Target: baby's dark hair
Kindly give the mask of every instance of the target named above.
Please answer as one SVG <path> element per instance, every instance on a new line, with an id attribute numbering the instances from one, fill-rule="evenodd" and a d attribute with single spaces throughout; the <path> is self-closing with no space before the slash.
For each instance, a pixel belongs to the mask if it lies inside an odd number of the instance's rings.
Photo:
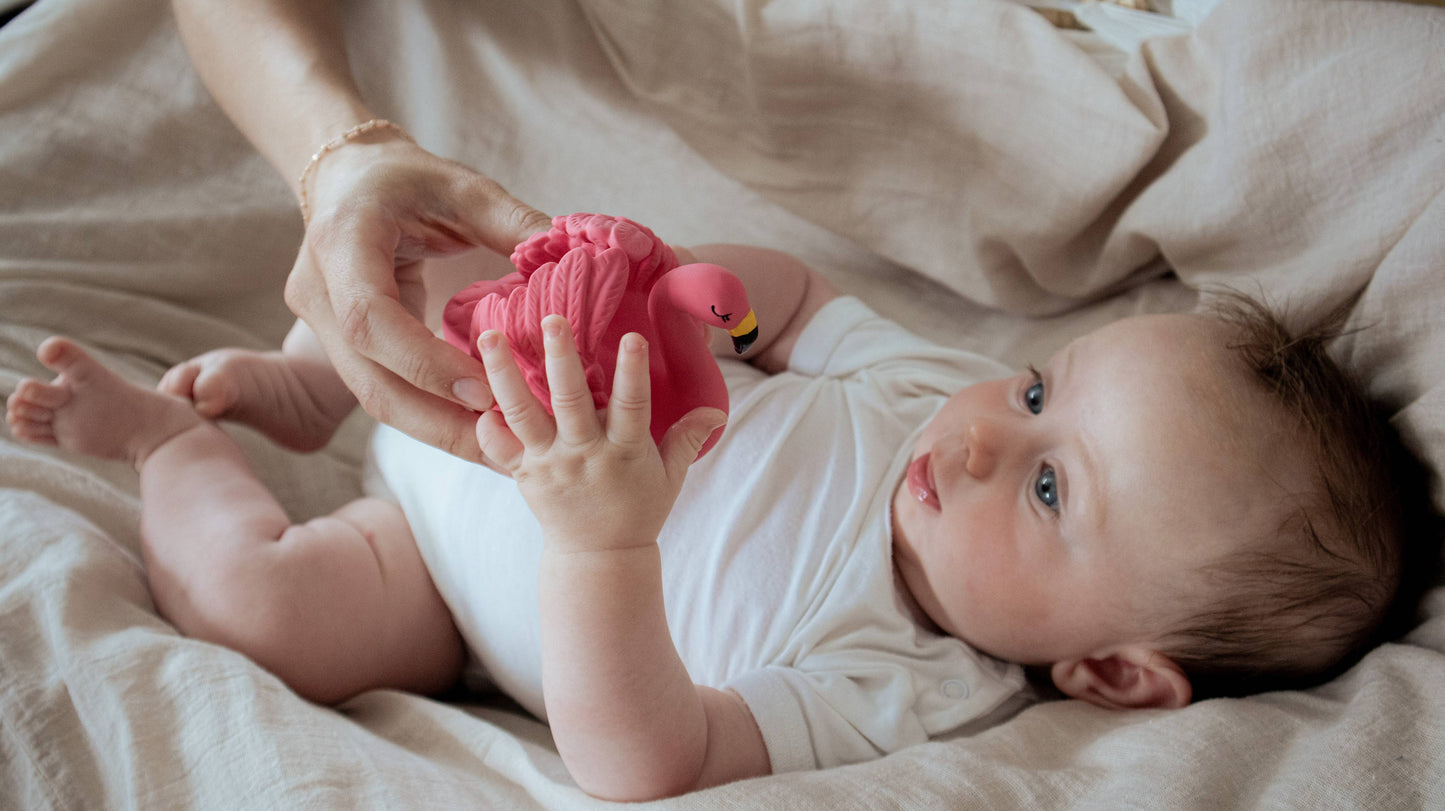
<path id="1" fill-rule="evenodd" d="M 1362 387 L 1327 353 L 1327 345 L 1340 335 L 1352 302 L 1345 302 L 1308 327 L 1293 333 L 1266 305 L 1234 290 L 1216 290 L 1209 295 L 1207 310 L 1233 329 L 1229 352 L 1247 371 L 1247 377 L 1269 396 L 1286 431 L 1297 432 L 1311 480 L 1284 483 L 1294 497 L 1281 504 L 1281 518 L 1273 531 L 1206 567 L 1202 575 L 1210 597 L 1166 637 L 1160 649 L 1189 674 L 1197 698 L 1308 686 L 1334 676 L 1367 649 L 1395 598 L 1401 575 L 1405 517 L 1396 474 L 1401 449 L 1387 421 L 1369 402 Z"/>

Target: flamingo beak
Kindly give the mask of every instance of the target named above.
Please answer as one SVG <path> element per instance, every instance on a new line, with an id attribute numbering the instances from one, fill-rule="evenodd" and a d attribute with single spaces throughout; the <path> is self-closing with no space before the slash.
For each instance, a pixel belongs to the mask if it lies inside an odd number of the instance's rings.
<path id="1" fill-rule="evenodd" d="M 754 311 L 750 310 L 737 327 L 728 331 L 732 338 L 735 351 L 739 354 L 745 353 L 757 339 L 759 334 L 757 321 Z"/>

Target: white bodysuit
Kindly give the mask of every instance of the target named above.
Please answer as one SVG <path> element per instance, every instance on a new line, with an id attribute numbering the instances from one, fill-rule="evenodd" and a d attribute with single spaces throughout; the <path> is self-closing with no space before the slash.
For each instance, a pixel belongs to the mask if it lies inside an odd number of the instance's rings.
<path id="1" fill-rule="evenodd" d="M 735 690 L 747 702 L 763 733 L 774 772 L 826 767 L 870 759 L 945 733 L 980 729 L 1016 711 L 1025 700 L 1023 671 L 915 624 L 898 593 L 892 560 L 890 504 L 918 432 L 950 395 L 969 383 L 1010 373 L 994 360 L 932 344 L 879 317 L 856 299 L 844 296 L 825 305 L 802 333 L 785 372 L 770 376 L 735 359 L 720 361 L 731 396 L 729 424 L 719 444 L 693 467 L 660 537 L 667 621 L 678 651 L 695 683 Z M 406 513 L 431 573 L 485 676 L 534 714 L 546 718 L 541 686 L 537 584 L 541 531 L 512 481 L 383 427 L 373 437 L 370 462 Z"/>

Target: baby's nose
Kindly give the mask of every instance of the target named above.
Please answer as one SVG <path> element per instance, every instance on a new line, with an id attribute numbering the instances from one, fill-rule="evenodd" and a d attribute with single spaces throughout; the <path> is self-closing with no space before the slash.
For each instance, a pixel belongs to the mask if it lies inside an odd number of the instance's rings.
<path id="1" fill-rule="evenodd" d="M 974 418 L 969 424 L 965 432 L 965 445 L 967 452 L 965 467 L 969 474 L 976 478 L 985 478 L 991 473 L 996 465 L 1002 437 L 1002 427 L 990 420 L 983 418 Z"/>

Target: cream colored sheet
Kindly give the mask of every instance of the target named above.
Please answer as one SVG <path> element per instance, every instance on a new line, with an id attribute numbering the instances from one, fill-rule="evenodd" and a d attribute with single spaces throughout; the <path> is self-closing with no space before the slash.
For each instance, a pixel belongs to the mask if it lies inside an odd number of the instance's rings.
<path id="1" fill-rule="evenodd" d="M 1393 3 L 1226 0 L 1193 38 L 1151 43 L 1118 82 L 1027 10 L 1002 2 L 543 0 L 531 3 L 388 2 L 349 3 L 348 37 L 359 79 L 382 113 L 404 122 L 427 147 L 476 165 L 546 211 L 599 210 L 636 217 L 675 242 L 745 241 L 791 249 L 888 314 L 937 339 L 1018 359 L 1039 358 L 1072 336 L 1122 314 L 1191 307 L 1193 285 L 1224 281 L 1259 287 L 1307 311 L 1361 292 L 1356 323 L 1375 325 L 1340 345 L 1437 470 L 1445 461 L 1445 201 L 1445 74 L 1442 11 Z M 373 692 L 335 711 L 305 704 L 240 655 L 182 638 L 155 616 L 138 559 L 136 480 L 131 470 L 13 443 L 0 439 L 0 808 L 571 807 L 595 805 L 572 786 L 544 728 L 498 702 L 442 702 Z M 150 383 L 170 364 L 215 345 L 275 346 L 290 322 L 279 295 L 301 228 L 283 184 L 246 145 L 198 85 L 161 0 L 43 0 L 0 31 L 0 391 L 38 369 L 32 348 L 51 331 L 75 335 L 135 380 Z M 1112 714 L 1072 702 L 1047 703 L 973 739 L 938 742 L 858 767 L 750 781 L 664 803 L 667 808 L 1160 807 L 1226 806 L 1411 808 L 1445 806 L 1445 594 L 1436 589 L 1420 627 L 1325 687 L 1155 713 Z M 237 429 L 258 471 L 298 519 L 329 510 L 358 493 L 356 462 L 366 423 L 357 419 L 326 452 L 304 457 L 281 452 Z M 1033 320 L 984 306 L 1057 316 Z"/>

